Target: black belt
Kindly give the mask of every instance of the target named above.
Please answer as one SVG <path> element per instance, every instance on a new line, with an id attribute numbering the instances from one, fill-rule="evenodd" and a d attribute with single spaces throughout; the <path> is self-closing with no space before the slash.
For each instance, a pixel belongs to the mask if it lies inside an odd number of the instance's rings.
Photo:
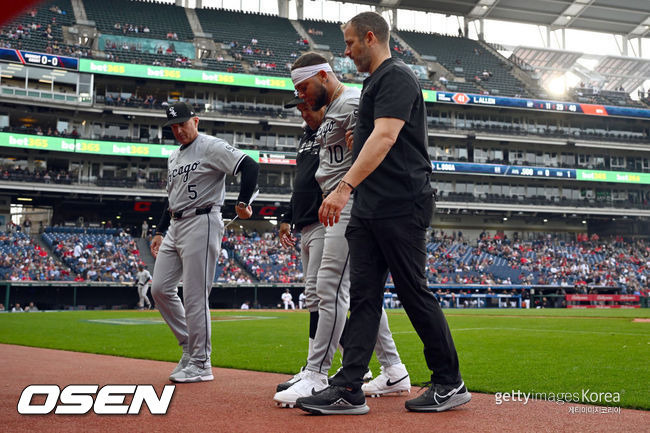
<path id="1" fill-rule="evenodd" d="M 207 214 L 211 212 L 213 206 L 209 206 L 204 208 L 191 209 L 187 209 L 176 212 L 170 212 L 172 219 L 180 219 L 184 217 L 188 217 L 190 216 Z"/>

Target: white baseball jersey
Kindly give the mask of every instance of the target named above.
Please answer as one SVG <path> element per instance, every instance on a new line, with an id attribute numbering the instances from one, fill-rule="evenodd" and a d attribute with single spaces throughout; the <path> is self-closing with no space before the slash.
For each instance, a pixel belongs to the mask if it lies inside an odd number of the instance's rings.
<path id="1" fill-rule="evenodd" d="M 290 293 L 286 293 L 286 292 L 282 294 L 281 298 L 284 303 L 288 303 L 292 300 L 292 296 Z"/>
<path id="2" fill-rule="evenodd" d="M 146 269 L 142 271 L 137 273 L 136 276 L 136 280 L 139 285 L 145 285 L 145 284 L 152 279 L 150 272 Z"/>
<path id="3" fill-rule="evenodd" d="M 346 131 L 353 130 L 356 124 L 360 93 L 359 88 L 345 87 L 341 94 L 328 107 L 323 120 L 316 134 L 316 141 L 320 147 L 320 161 L 315 177 L 323 192 L 328 193 L 334 189 L 352 165 L 352 152 L 348 150 L 345 138 Z"/>
<path id="4" fill-rule="evenodd" d="M 174 150 L 168 161 L 168 177 L 167 188 L 170 211 L 176 212 L 188 209 L 198 209 L 210 206 L 222 206 L 225 198 L 225 179 L 227 174 L 235 174 L 246 155 L 240 150 L 233 147 L 223 140 L 200 133 L 195 140 L 188 147 L 182 146 Z"/>

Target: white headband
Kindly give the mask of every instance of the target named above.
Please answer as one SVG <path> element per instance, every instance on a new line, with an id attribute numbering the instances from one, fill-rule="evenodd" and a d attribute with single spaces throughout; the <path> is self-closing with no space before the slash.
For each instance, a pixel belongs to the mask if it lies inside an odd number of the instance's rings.
<path id="1" fill-rule="evenodd" d="M 316 75 L 319 71 L 323 70 L 327 72 L 333 72 L 331 67 L 328 63 L 316 64 L 318 65 L 306 66 L 298 68 L 291 71 L 291 76 L 294 86 L 296 86 L 302 82 Z"/>

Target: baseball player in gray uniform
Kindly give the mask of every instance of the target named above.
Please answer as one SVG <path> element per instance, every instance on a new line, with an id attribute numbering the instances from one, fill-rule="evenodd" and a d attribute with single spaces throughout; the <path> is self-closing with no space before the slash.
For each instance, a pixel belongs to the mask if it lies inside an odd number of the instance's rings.
<path id="1" fill-rule="evenodd" d="M 156 233 L 152 241 L 151 250 L 156 260 L 153 277 L 152 294 L 158 309 L 176 337 L 183 351 L 181 360 L 168 379 L 174 382 L 195 382 L 212 380 L 211 356 L 211 319 L 208 300 L 211 290 L 224 227 L 221 212 L 225 196 L 225 179 L 227 174 L 236 175 L 241 172 L 241 187 L 235 210 L 239 218 L 246 219 L 253 215 L 249 203 L 257 184 L 258 164 L 251 158 L 222 140 L 198 132 L 198 119 L 189 103 L 177 102 L 166 109 L 167 120 L 166 125 L 171 125 L 174 136 L 181 146 L 170 155 L 168 162 L 168 178 L 167 182 L 168 204 L 156 229 Z M 183 304 L 178 295 L 177 285 L 183 279 Z"/>
<path id="2" fill-rule="evenodd" d="M 338 225 L 326 227 L 321 263 L 317 276 L 316 291 L 318 298 L 318 324 L 306 366 L 299 379 L 288 388 L 275 394 L 274 399 L 281 407 L 293 407 L 297 398 L 307 396 L 328 386 L 328 373 L 331 367 L 333 357 L 345 326 L 349 303 L 349 262 L 348 248 L 345 232 L 352 205 L 351 200 L 343 211 Z M 338 80 L 324 57 L 316 53 L 307 53 L 297 59 L 292 68 L 292 79 L 299 96 L 314 110 L 326 107 L 325 113 L 316 135 L 316 142 L 320 145 L 319 165 L 315 177 L 325 196 L 334 189 L 352 164 L 352 155 L 346 143 L 346 132 L 354 130 L 360 93 L 358 89 L 345 86 Z M 410 391 L 410 382 L 408 374 L 399 357 L 386 320 L 378 338 L 378 357 L 386 367 L 394 366 L 395 380 L 388 380 L 388 385 L 395 382 L 389 392 Z M 381 390 L 376 389 L 374 395 L 382 394 Z"/>
<path id="3" fill-rule="evenodd" d="M 139 271 L 136 275 L 136 282 L 138 290 L 139 300 L 137 304 L 138 308 L 141 309 L 145 306 L 149 309 L 151 308 L 151 303 L 147 295 L 147 294 L 152 277 L 148 270 L 141 265 L 138 265 L 138 271 Z"/>

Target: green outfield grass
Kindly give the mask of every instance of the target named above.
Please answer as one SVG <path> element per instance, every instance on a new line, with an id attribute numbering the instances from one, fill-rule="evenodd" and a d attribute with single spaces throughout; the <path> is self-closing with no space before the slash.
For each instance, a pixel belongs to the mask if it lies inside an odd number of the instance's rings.
<path id="1" fill-rule="evenodd" d="M 650 318 L 650 310 L 549 310 L 445 310 L 458 351 L 464 380 L 471 391 L 492 393 L 517 391 L 546 393 L 619 392 L 622 401 L 611 405 L 650 410 L 650 323 L 633 322 L 633 318 Z M 158 312 L 114 311 L 47 312 L 18 314 L 0 314 L 0 342 L 5 343 L 175 362 L 179 359 L 180 351 L 171 332 L 161 320 Z M 213 311 L 213 366 L 293 374 L 304 364 L 307 346 L 308 317 L 306 312 L 277 311 Z M 430 378 L 422 353 L 422 345 L 403 310 L 391 310 L 389 314 L 390 325 L 403 361 L 408 366 L 413 384 L 422 384 Z M 370 366 L 377 375 L 380 367 L 374 356 Z M 337 354 L 333 369 L 339 368 L 340 362 Z"/>

